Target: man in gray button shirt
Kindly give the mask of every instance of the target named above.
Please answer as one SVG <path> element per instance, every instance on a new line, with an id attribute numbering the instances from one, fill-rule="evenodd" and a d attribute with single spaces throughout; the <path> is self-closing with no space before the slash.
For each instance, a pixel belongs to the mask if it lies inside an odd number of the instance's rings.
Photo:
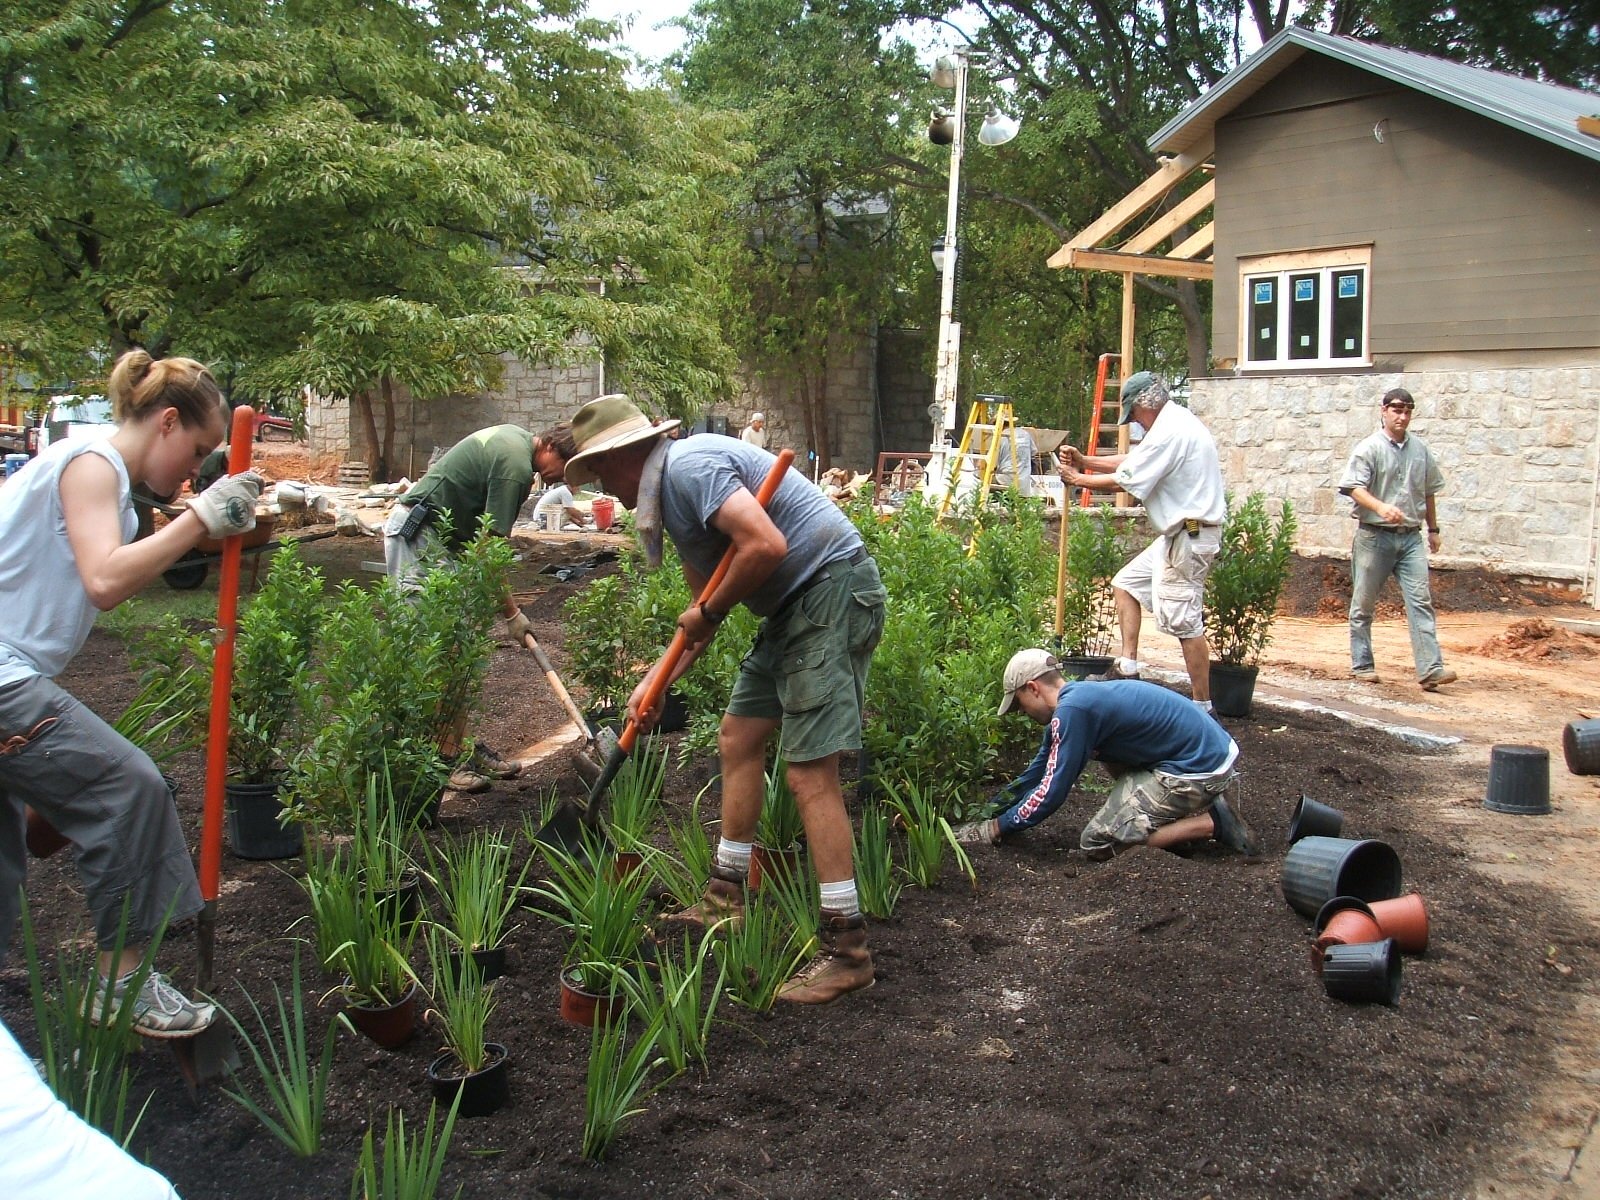
<path id="1" fill-rule="evenodd" d="M 1350 497 L 1358 524 L 1352 549 L 1352 597 L 1349 609 L 1352 677 L 1367 682 L 1379 682 L 1371 642 L 1371 627 L 1378 593 L 1389 575 L 1395 576 L 1406 611 L 1418 681 L 1423 689 L 1431 692 L 1459 677 L 1442 662 L 1428 577 L 1428 551 L 1437 552 L 1441 543 L 1434 496 L 1444 487 L 1444 477 L 1432 452 L 1421 438 L 1408 433 L 1416 402 L 1405 388 L 1394 388 L 1384 394 L 1380 407 L 1380 429 L 1356 446 L 1338 486 L 1341 493 Z"/>

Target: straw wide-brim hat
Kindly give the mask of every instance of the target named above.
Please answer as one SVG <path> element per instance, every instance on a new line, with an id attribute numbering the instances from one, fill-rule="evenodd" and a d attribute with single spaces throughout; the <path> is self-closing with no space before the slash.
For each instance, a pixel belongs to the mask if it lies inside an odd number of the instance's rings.
<path id="1" fill-rule="evenodd" d="M 680 425 L 677 419 L 655 423 L 622 393 L 602 396 L 585 404 L 572 419 L 572 435 L 578 452 L 565 464 L 564 480 L 571 487 L 596 480 L 598 475 L 593 466 L 594 460 L 601 454 L 647 439 L 667 434 Z"/>

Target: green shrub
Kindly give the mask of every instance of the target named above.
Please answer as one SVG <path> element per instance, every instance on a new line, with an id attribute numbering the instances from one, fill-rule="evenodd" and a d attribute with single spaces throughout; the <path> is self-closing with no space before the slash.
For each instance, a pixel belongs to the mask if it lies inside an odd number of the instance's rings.
<path id="1" fill-rule="evenodd" d="M 266 583 L 242 611 L 239 617 L 231 689 L 228 759 L 230 777 L 242 783 L 264 783 L 276 778 L 292 754 L 286 735 L 294 714 L 301 679 L 309 667 L 317 628 L 321 625 L 324 582 L 321 572 L 303 561 L 298 548 L 290 543 L 274 554 Z"/>
<path id="2" fill-rule="evenodd" d="M 1253 667 L 1271 639 L 1271 628 L 1291 567 L 1297 523 L 1291 502 L 1283 500 L 1276 523 L 1268 512 L 1265 494 L 1257 491 L 1236 507 L 1229 496 L 1229 513 L 1222 534 L 1220 549 L 1205 587 L 1206 628 L 1213 662 Z"/>

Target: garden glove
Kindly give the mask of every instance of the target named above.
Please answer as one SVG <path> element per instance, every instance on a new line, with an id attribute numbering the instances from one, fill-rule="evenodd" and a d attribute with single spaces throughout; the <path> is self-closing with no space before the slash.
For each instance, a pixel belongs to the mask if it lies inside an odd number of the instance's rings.
<path id="1" fill-rule="evenodd" d="M 515 615 L 506 617 L 507 628 L 514 643 L 522 646 L 532 633 L 532 623 L 519 607 Z"/>
<path id="2" fill-rule="evenodd" d="M 255 527 L 255 502 L 261 491 L 262 478 L 254 472 L 245 472 L 235 475 L 225 475 L 212 484 L 207 490 L 189 501 L 189 508 L 196 513 L 210 536 L 219 539 L 248 532 Z"/>

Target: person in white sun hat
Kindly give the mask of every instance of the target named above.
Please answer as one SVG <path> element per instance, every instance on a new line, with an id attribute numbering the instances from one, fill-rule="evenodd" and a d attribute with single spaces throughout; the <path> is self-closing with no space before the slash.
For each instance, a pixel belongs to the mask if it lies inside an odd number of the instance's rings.
<path id="1" fill-rule="evenodd" d="M 850 520 L 814 485 L 791 467 L 765 510 L 755 498 L 775 456 L 737 439 L 717 434 L 672 440 L 677 421 L 654 423 L 623 395 L 608 395 L 583 406 L 572 421 L 577 453 L 567 465 L 566 480 L 574 485 L 596 478 L 633 513 L 649 568 L 661 565 L 664 534 L 671 537 L 691 589 L 698 593 L 731 545 L 731 567 L 715 591 L 677 617 L 688 647 L 673 678 L 684 673 L 737 603 L 764 619 L 740 670 L 719 729 L 723 794 L 721 836 L 708 885 L 700 901 L 668 919 L 703 927 L 743 920 L 745 882 L 765 787 L 766 745 L 782 725 L 786 777 L 797 801 L 820 886 L 820 951 L 780 988 L 778 1000 L 817 1005 L 871 985 L 875 977 L 854 877 L 852 832 L 841 789 L 839 756 L 860 748 L 863 698 L 870 660 L 882 633 L 886 595 L 875 564 Z M 628 712 L 648 728 L 659 714 L 639 711 L 649 676 L 629 699 Z"/>

